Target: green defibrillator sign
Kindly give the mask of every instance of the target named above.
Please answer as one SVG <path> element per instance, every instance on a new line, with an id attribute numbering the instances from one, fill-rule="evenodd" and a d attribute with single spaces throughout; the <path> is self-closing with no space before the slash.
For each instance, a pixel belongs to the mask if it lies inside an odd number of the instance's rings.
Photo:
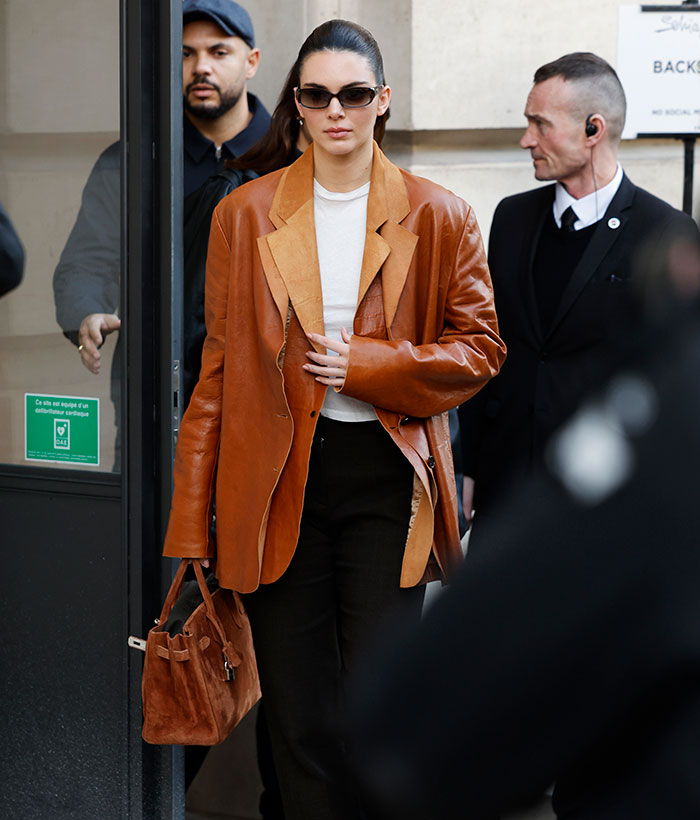
<path id="1" fill-rule="evenodd" d="M 68 396 L 58 396 L 26 393 L 25 398 L 25 460 L 30 461 L 67 462 L 94 465 L 99 465 L 99 399 Z"/>

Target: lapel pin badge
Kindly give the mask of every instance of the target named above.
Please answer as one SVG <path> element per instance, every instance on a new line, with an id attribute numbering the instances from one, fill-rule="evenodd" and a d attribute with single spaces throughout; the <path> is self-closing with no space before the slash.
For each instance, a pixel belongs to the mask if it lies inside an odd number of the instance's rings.
<path id="1" fill-rule="evenodd" d="M 615 230 L 619 227 L 621 223 L 619 219 L 616 217 L 611 217 L 608 221 L 608 227 L 613 230 Z"/>

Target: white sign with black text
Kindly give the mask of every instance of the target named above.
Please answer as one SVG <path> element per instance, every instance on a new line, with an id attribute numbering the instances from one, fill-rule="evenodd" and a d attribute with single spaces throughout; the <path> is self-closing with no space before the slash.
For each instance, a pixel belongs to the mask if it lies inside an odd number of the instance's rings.
<path id="1" fill-rule="evenodd" d="M 640 134 L 700 134 L 700 13 L 679 5 L 676 10 L 645 11 L 638 5 L 619 6 L 617 71 L 625 91 L 628 105 L 627 118 L 623 139 L 634 139 Z"/>

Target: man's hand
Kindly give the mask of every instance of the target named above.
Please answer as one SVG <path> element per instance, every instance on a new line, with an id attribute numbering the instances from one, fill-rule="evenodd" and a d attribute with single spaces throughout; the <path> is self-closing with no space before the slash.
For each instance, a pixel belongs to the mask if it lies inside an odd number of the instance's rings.
<path id="1" fill-rule="evenodd" d="M 319 334 L 307 334 L 311 341 L 319 344 L 329 350 L 336 352 L 337 356 L 320 354 L 315 351 L 309 351 L 305 354 L 313 362 L 302 365 L 305 370 L 315 376 L 317 381 L 333 387 L 343 387 L 348 365 L 351 338 L 346 329 L 342 327 L 341 336 L 343 341 L 339 342 Z"/>
<path id="2" fill-rule="evenodd" d="M 83 365 L 95 375 L 99 374 L 101 355 L 98 348 L 103 344 L 106 335 L 119 329 L 122 322 L 116 314 L 93 313 L 87 316 L 82 321 L 78 332 L 79 340 L 79 351 Z"/>
<path id="3" fill-rule="evenodd" d="M 463 477 L 462 495 L 463 511 L 468 525 L 471 526 L 472 515 L 473 513 L 473 499 L 475 482 L 473 478 L 466 476 Z"/>

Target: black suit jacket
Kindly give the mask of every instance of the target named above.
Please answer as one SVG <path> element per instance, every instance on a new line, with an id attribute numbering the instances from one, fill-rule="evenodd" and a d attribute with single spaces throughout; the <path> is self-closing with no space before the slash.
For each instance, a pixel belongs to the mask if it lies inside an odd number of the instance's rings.
<path id="1" fill-rule="evenodd" d="M 551 217 L 555 186 L 551 185 L 503 199 L 495 212 L 489 240 L 489 259 L 500 331 L 508 349 L 507 360 L 499 373 L 477 396 L 460 409 L 464 473 L 475 479 L 475 508 L 478 514 L 488 515 L 506 491 L 525 480 L 535 465 L 542 462 L 546 440 L 576 407 L 582 395 L 602 380 L 616 360 L 616 351 L 624 346 L 624 339 L 638 327 L 631 278 L 637 252 L 651 236 L 659 238 L 693 224 L 688 216 L 636 186 L 625 175 L 617 192 L 570 277 L 551 326 L 544 329 L 540 322 L 533 287 L 532 266 L 545 221 Z"/>

